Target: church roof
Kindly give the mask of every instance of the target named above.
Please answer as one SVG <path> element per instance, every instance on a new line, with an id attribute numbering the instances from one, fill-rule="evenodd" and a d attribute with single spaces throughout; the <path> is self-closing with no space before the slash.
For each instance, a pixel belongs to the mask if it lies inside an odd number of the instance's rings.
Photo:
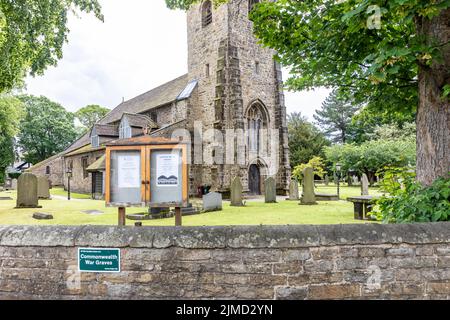
<path id="1" fill-rule="evenodd" d="M 125 112 L 122 116 L 126 116 L 128 120 L 131 127 L 146 128 L 151 128 L 155 129 L 159 126 L 147 116 L 146 115 L 136 114 Z"/>
<path id="2" fill-rule="evenodd" d="M 135 114 L 144 112 L 157 107 L 176 101 L 181 92 L 185 89 L 188 82 L 188 75 L 186 74 L 182 76 L 164 84 L 149 91 L 134 98 L 124 102 L 119 105 L 104 117 L 100 122 L 102 124 L 108 124 L 114 122 L 119 121 L 124 113 L 131 113 Z"/>
<path id="3" fill-rule="evenodd" d="M 119 134 L 117 126 L 113 125 L 106 125 L 96 124 L 94 126 L 96 133 L 98 136 L 117 137 L 119 136 Z"/>
<path id="4" fill-rule="evenodd" d="M 166 83 L 147 92 L 120 104 L 106 115 L 105 117 L 98 122 L 98 125 L 108 125 L 121 119 L 124 113 L 128 113 L 135 114 L 144 112 L 149 110 L 175 101 L 179 99 L 188 84 L 188 74 L 184 75 Z M 90 144 L 90 130 L 76 141 L 63 153 L 67 154 Z"/>

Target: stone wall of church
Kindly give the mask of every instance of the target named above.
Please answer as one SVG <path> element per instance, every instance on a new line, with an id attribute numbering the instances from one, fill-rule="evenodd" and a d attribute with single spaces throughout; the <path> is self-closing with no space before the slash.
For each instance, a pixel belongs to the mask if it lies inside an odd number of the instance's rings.
<path id="1" fill-rule="evenodd" d="M 63 185 L 63 173 L 64 163 L 62 157 L 58 157 L 56 158 L 36 167 L 32 167 L 26 171 L 31 173 L 39 177 L 46 177 L 50 182 L 52 186 L 59 186 Z M 47 174 L 47 168 L 48 166 L 51 174 Z"/>
<path id="2" fill-rule="evenodd" d="M 64 168 L 68 168 L 67 167 L 72 163 L 72 177 L 70 183 L 71 187 L 71 191 L 77 193 L 90 194 L 92 191 L 92 173 L 87 173 L 85 177 L 82 165 L 82 159 L 86 157 L 87 159 L 87 165 L 89 166 L 94 163 L 97 159 L 101 157 L 105 154 L 105 150 L 100 150 L 94 152 L 82 154 L 64 158 Z M 64 187 L 67 191 L 67 175 L 65 172 L 64 175 Z"/>
<path id="3" fill-rule="evenodd" d="M 272 173 L 277 177 L 278 189 L 282 193 L 287 191 L 290 173 L 289 168 L 289 161 L 286 155 L 287 135 L 283 135 L 286 125 L 284 100 L 279 85 L 278 74 L 273 61 L 274 50 L 260 47 L 253 35 L 252 23 L 248 18 L 248 1 L 232 0 L 229 5 L 223 5 L 213 11 L 213 23 L 202 28 L 201 19 L 201 9 L 199 5 L 194 6 L 188 13 L 189 79 L 199 79 L 198 94 L 198 103 L 193 112 L 198 120 L 203 121 L 203 131 L 214 128 L 222 131 L 224 138 L 226 129 L 246 129 L 246 122 L 245 113 L 254 101 L 259 100 L 264 104 L 268 111 L 270 120 L 269 127 L 281 133 L 279 164 L 281 171 Z M 224 191 L 228 189 L 233 178 L 239 176 L 244 186 L 244 190 L 248 190 L 248 170 L 251 160 L 249 156 L 244 163 L 238 163 L 238 156 L 248 154 L 248 150 L 244 148 L 239 150 L 234 150 L 235 155 L 234 164 L 224 163 L 224 158 L 218 165 L 205 165 L 201 172 L 196 172 L 196 176 L 202 176 L 203 184 L 213 185 L 213 189 Z M 235 149 L 236 138 L 226 138 L 215 142 L 206 140 L 203 147 L 205 161 L 217 154 L 217 148 L 221 148 L 224 153 L 231 148 Z M 243 136 L 242 131 L 237 133 L 239 139 Z"/>

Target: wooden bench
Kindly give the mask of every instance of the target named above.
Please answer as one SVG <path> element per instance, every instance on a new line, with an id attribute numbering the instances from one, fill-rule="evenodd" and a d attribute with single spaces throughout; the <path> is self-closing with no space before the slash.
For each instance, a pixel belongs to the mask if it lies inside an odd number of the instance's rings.
<path id="1" fill-rule="evenodd" d="M 373 219 L 367 215 L 372 211 L 372 210 L 374 202 L 378 199 L 378 198 L 371 196 L 359 196 L 357 197 L 351 197 L 347 198 L 347 201 L 352 202 L 354 205 L 354 218 L 357 220 L 371 220 Z"/>

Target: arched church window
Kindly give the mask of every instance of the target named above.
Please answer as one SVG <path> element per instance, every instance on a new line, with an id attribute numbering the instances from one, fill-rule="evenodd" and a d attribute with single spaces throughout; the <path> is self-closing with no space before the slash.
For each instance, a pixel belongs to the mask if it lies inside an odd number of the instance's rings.
<path id="1" fill-rule="evenodd" d="M 261 1 L 257 0 L 249 0 L 248 3 L 249 3 L 248 8 L 249 9 L 248 12 L 250 13 L 255 5 L 259 3 Z"/>
<path id="2" fill-rule="evenodd" d="M 267 137 L 263 136 L 267 134 L 268 122 L 268 117 L 264 108 L 260 103 L 254 103 L 250 108 L 247 114 L 248 140 L 249 152 L 259 152 L 263 150 L 264 141 L 267 141 Z"/>
<path id="3" fill-rule="evenodd" d="M 202 26 L 205 27 L 212 23 L 212 4 L 210 0 L 208 0 L 204 2 L 202 6 Z"/>

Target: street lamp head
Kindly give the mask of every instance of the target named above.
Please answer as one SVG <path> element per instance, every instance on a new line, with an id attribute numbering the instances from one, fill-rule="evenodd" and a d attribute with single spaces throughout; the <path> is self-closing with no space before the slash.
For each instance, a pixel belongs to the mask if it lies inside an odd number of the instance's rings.
<path id="1" fill-rule="evenodd" d="M 336 166 L 336 171 L 339 172 L 341 171 L 342 165 L 340 163 L 336 163 L 335 168 Z"/>
<path id="2" fill-rule="evenodd" d="M 66 172 L 67 176 L 70 177 L 72 176 L 72 169 L 70 168 L 68 168 Z"/>

